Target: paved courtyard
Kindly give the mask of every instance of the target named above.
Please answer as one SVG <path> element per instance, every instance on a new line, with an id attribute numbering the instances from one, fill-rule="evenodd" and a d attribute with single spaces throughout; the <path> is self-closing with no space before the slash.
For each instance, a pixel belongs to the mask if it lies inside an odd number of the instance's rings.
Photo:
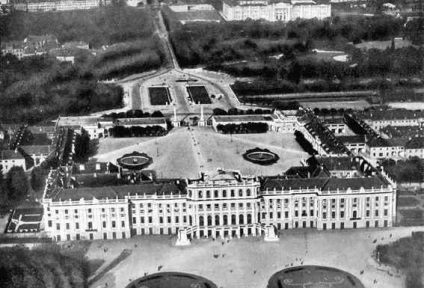
<path id="1" fill-rule="evenodd" d="M 161 137 L 125 138 L 116 138 L 101 139 L 98 154 L 94 157 L 99 161 L 114 161 L 123 155 L 135 151 L 148 154 L 154 161 L 147 169 L 156 170 L 158 177 L 163 178 L 198 177 L 200 172 L 214 171 L 218 168 L 240 170 L 243 174 L 254 175 L 274 175 L 281 174 L 294 165 L 300 165 L 300 160 L 309 157 L 294 140 L 294 135 L 269 132 L 265 134 L 250 134 L 226 135 L 218 133 L 209 127 L 191 127 L 189 131 L 187 127 L 174 128 L 168 135 Z M 278 162 L 269 166 L 261 166 L 244 160 L 242 154 L 247 150 L 255 147 L 266 148 L 277 154 L 281 158 Z"/>
<path id="2" fill-rule="evenodd" d="M 365 287 L 398 288 L 404 287 L 404 275 L 392 268 L 377 263 L 371 256 L 377 244 L 385 244 L 410 235 L 412 231 L 424 231 L 423 227 L 402 227 L 398 228 L 327 231 L 303 230 L 282 231 L 279 242 L 264 242 L 262 237 L 241 238 L 228 241 L 207 239 L 195 240 L 190 247 L 177 247 L 173 245 L 174 239 L 169 236 L 140 236 L 126 240 L 112 241 L 94 241 L 88 251 L 87 256 L 91 259 L 106 259 L 99 272 L 124 249 L 133 249 L 132 254 L 98 281 L 91 287 L 116 287 L 123 288 L 131 281 L 147 274 L 152 274 L 158 272 L 175 271 L 195 274 L 209 279 L 219 287 L 228 288 L 246 287 L 265 288 L 270 277 L 276 272 L 291 266 L 308 265 L 319 265 L 337 268 L 351 273 L 361 281 Z M 107 252 L 103 251 L 107 246 Z"/>

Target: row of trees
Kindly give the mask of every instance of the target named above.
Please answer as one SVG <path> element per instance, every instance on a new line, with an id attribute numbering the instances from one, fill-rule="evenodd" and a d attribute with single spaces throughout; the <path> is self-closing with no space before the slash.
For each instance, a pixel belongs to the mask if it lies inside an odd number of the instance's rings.
<path id="1" fill-rule="evenodd" d="M 136 137 L 157 136 L 162 136 L 166 135 L 167 131 L 166 129 L 160 126 L 150 126 L 146 127 L 132 126 L 128 128 L 123 126 L 115 126 L 109 130 L 109 134 L 114 137 L 120 138 L 121 137 Z"/>
<path id="2" fill-rule="evenodd" d="M 254 109 L 240 110 L 236 108 L 231 108 L 228 110 L 227 111 L 223 109 L 219 108 L 215 108 L 214 110 L 213 108 L 213 115 L 244 115 L 263 114 L 271 114 L 272 112 L 272 110 L 266 109 L 260 109 L 260 108 L 253 110 Z"/>
<path id="3" fill-rule="evenodd" d="M 249 123 L 233 124 L 221 124 L 217 125 L 217 129 L 218 131 L 223 133 L 224 134 L 237 134 L 258 133 L 266 133 L 268 130 L 268 124 L 266 123 L 261 123 L 247 122 Z"/>
<path id="4" fill-rule="evenodd" d="M 149 117 L 156 118 L 160 118 L 164 117 L 163 113 L 160 111 L 155 111 L 151 114 L 148 112 L 142 112 L 144 111 L 137 109 L 133 109 L 135 110 L 129 110 L 125 112 L 121 112 L 117 113 L 113 112 L 113 113 L 101 115 L 104 117 L 109 117 L 114 119 L 121 118 L 151 118 Z"/>
<path id="5" fill-rule="evenodd" d="M 294 134 L 295 134 L 295 138 L 296 140 L 299 144 L 307 153 L 311 155 L 315 155 L 319 153 L 314 149 L 312 145 L 305 137 L 301 131 L 296 130 Z"/>

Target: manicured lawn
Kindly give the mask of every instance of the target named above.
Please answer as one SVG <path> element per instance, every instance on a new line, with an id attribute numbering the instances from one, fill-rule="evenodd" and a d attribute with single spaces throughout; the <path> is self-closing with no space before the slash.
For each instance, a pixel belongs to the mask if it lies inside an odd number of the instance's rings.
<path id="1" fill-rule="evenodd" d="M 127 286 L 127 288 L 142 288 L 146 287 L 155 288 L 184 288 L 188 287 L 205 288 L 216 288 L 217 286 L 210 281 L 202 277 L 190 274 L 183 273 L 169 272 L 162 273 L 158 273 L 144 277 L 141 279 L 137 279 Z"/>
<path id="2" fill-rule="evenodd" d="M 151 104 L 152 105 L 165 105 L 171 103 L 172 99 L 170 95 L 169 91 L 167 87 L 150 87 L 148 88 L 149 92 L 149 96 Z"/>
<path id="3" fill-rule="evenodd" d="M 286 269 L 278 272 L 273 275 L 270 280 L 267 287 L 270 288 L 305 287 L 336 288 L 365 288 L 356 277 L 349 273 L 336 269 L 327 267 L 315 266 L 300 266 Z"/>
<path id="4" fill-rule="evenodd" d="M 208 93 L 205 87 L 203 86 L 189 86 L 188 85 L 187 90 L 193 102 L 197 104 L 210 104 L 212 103 Z"/>
<path id="5" fill-rule="evenodd" d="M 397 201 L 398 206 L 416 206 L 419 202 L 418 200 L 412 197 L 399 197 L 398 202 Z"/>

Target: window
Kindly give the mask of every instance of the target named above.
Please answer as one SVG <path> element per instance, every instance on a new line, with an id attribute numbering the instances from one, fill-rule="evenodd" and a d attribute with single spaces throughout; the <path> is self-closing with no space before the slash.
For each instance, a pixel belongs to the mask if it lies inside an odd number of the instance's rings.
<path id="1" fill-rule="evenodd" d="M 68 214 L 68 209 L 65 209 L 65 214 Z"/>
<path id="2" fill-rule="evenodd" d="M 226 190 L 223 190 L 222 194 L 223 192 L 222 197 L 225 198 L 227 197 L 227 193 Z"/>
<path id="3" fill-rule="evenodd" d="M 148 217 L 148 223 L 152 223 L 152 217 L 150 217 L 152 216 Z"/>
<path id="4" fill-rule="evenodd" d="M 203 196 L 203 192 L 201 191 L 199 191 L 199 198 L 202 198 Z"/>
<path id="5" fill-rule="evenodd" d="M 103 221 L 103 228 L 106 228 L 106 221 Z"/>
<path id="6" fill-rule="evenodd" d="M 116 228 L 116 222 L 114 221 L 112 221 L 112 228 Z"/>
<path id="7" fill-rule="evenodd" d="M 384 209 L 384 216 L 388 216 L 388 209 Z"/>
<path id="8" fill-rule="evenodd" d="M 336 212 L 333 211 L 331 215 L 333 216 L 331 216 L 333 220 L 334 219 L 336 218 Z"/>
<path id="9" fill-rule="evenodd" d="M 136 224 L 136 217 L 133 217 L 132 220 L 133 224 Z"/>
<path id="10" fill-rule="evenodd" d="M 378 217 L 379 215 L 379 210 L 375 210 L 375 216 Z"/>
<path id="11" fill-rule="evenodd" d="M 175 223 L 179 223 L 179 216 L 176 216 L 175 219 Z"/>
<path id="12" fill-rule="evenodd" d="M 218 198 L 219 197 L 218 194 L 218 190 L 214 190 L 214 198 Z"/>
<path id="13" fill-rule="evenodd" d="M 52 221 L 50 219 L 48 222 L 48 227 L 52 227 Z"/>
<path id="14" fill-rule="evenodd" d="M 140 223 L 143 224 L 145 223 L 144 218 L 145 217 L 140 217 Z"/>
<path id="15" fill-rule="evenodd" d="M 168 216 L 167 219 L 167 223 L 171 223 L 172 221 L 170 216 Z"/>
<path id="16" fill-rule="evenodd" d="M 121 227 L 124 228 L 125 226 L 125 221 L 121 221 Z"/>
<path id="17" fill-rule="evenodd" d="M 239 197 L 242 197 L 243 196 L 243 192 L 242 189 L 239 189 Z"/>
<path id="18" fill-rule="evenodd" d="M 310 210 L 310 216 L 314 216 L 314 210 Z"/>
<path id="19" fill-rule="evenodd" d="M 246 194 L 247 197 L 251 196 L 251 190 L 249 189 L 247 189 Z"/>
<path id="20" fill-rule="evenodd" d="M 88 222 L 88 229 L 93 229 L 92 222 Z"/>
<path id="21" fill-rule="evenodd" d="M 370 210 L 366 210 L 366 217 L 370 217 Z"/>
<path id="22" fill-rule="evenodd" d="M 295 217 L 298 217 L 298 213 L 299 214 L 297 210 L 295 212 Z"/>
<path id="23" fill-rule="evenodd" d="M 70 224 L 68 223 L 66 223 L 66 229 L 69 230 L 70 228 Z"/>
<path id="24" fill-rule="evenodd" d="M 159 223 L 161 223 L 162 225 L 163 221 L 163 217 L 159 217 Z"/>
<path id="25" fill-rule="evenodd" d="M 323 214 L 322 218 L 325 219 L 326 219 L 327 215 L 326 212 L 323 212 Z"/>
<path id="26" fill-rule="evenodd" d="M 103 209 L 101 210 L 103 214 L 105 212 L 105 208 L 101 208 Z"/>
<path id="27" fill-rule="evenodd" d="M 211 194 L 209 190 L 207 190 L 206 193 L 206 198 L 210 198 L 211 196 Z"/>
<path id="28" fill-rule="evenodd" d="M 90 207 L 88 210 L 88 213 L 92 213 L 92 209 Z"/>
<path id="29" fill-rule="evenodd" d="M 289 213 L 290 212 L 286 211 L 283 213 L 285 214 L 285 218 L 289 218 Z"/>
<path id="30" fill-rule="evenodd" d="M 344 211 L 340 211 L 340 218 L 344 218 Z"/>
<path id="31" fill-rule="evenodd" d="M 233 190 L 231 190 L 231 197 L 235 197 L 235 191 Z"/>

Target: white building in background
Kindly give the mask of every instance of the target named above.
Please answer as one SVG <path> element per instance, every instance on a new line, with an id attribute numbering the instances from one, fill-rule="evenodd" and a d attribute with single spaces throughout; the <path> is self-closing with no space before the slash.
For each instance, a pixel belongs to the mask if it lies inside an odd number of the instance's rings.
<path id="1" fill-rule="evenodd" d="M 282 21 L 287 22 L 298 18 L 305 19 L 311 19 L 315 18 L 319 19 L 323 19 L 331 16 L 331 5 L 328 3 L 320 3 L 310 0 L 273 1 L 263 0 L 223 0 L 223 15 L 227 21 L 245 20 L 249 18 L 255 20 L 263 19 L 269 21 Z"/>

